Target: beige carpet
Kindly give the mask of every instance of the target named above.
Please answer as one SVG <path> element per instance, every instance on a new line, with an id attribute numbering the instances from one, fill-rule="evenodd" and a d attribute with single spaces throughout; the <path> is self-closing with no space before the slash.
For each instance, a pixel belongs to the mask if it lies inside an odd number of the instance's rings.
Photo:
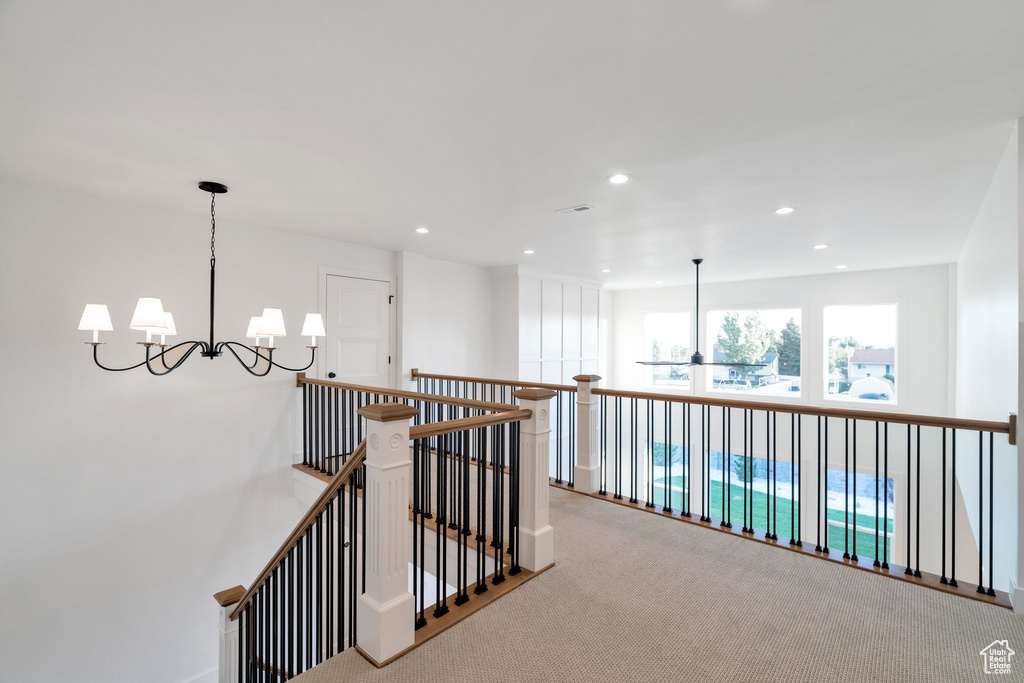
<path id="1" fill-rule="evenodd" d="M 995 639 L 1005 639 L 1020 654 L 1012 675 L 999 680 L 1024 680 L 1024 618 L 1005 610 L 877 576 L 552 488 L 552 523 L 556 531 L 556 567 L 384 669 L 377 670 L 351 649 L 295 679 L 301 683 L 383 681 L 581 682 L 586 681 L 986 681 L 996 677 L 984 675 L 980 651 Z"/>

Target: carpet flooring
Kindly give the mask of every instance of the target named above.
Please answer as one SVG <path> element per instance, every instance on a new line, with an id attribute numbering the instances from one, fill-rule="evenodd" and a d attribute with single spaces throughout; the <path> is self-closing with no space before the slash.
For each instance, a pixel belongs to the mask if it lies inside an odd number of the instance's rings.
<path id="1" fill-rule="evenodd" d="M 395 681 L 580 682 L 597 681 L 988 681 L 980 651 L 995 640 L 1005 640 L 1024 657 L 1024 618 L 1008 610 L 963 599 L 623 507 L 551 487 L 551 516 L 556 535 L 556 567 L 380 671 L 351 649 L 294 679 L 300 683 Z M 1012 674 L 999 680 L 1024 680 L 1024 662 L 1014 657 Z"/>

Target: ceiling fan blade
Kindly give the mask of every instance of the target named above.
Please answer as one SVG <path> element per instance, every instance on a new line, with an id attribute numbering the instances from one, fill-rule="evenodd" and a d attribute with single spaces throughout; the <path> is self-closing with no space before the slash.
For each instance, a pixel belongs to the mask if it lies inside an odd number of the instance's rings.
<path id="1" fill-rule="evenodd" d="M 694 364 L 690 362 L 659 361 L 637 361 L 636 363 L 641 365 L 662 366 L 690 366 Z"/>
<path id="2" fill-rule="evenodd" d="M 767 364 L 745 363 L 719 362 L 708 362 L 703 365 L 725 366 L 734 367 L 767 367 Z"/>

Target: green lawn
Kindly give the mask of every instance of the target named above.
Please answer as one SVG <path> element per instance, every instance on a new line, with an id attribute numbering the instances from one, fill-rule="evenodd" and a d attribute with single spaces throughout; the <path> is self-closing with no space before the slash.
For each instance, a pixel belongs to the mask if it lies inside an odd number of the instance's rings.
<path id="1" fill-rule="evenodd" d="M 791 530 L 791 510 L 797 526 L 799 526 L 799 503 L 778 497 L 773 527 L 780 538 L 789 538 L 794 535 Z M 857 525 L 870 531 L 860 530 L 856 532 L 856 549 L 859 557 L 875 557 L 874 515 L 857 514 L 856 519 Z M 844 511 L 827 509 L 827 519 L 839 523 L 839 527 L 829 524 L 828 544 L 831 549 L 846 550 L 844 543 Z M 747 495 L 753 495 L 753 527 L 763 531 L 767 529 L 766 518 L 768 514 L 768 497 L 766 493 L 748 490 Z M 743 527 L 743 513 L 744 491 L 742 486 L 732 484 L 731 488 L 731 516 L 726 512 L 734 526 Z M 675 510 L 682 510 L 685 485 L 685 476 L 673 475 L 670 506 Z M 711 481 L 710 515 L 715 519 L 722 519 L 722 482 Z M 664 476 L 654 480 L 654 502 L 660 505 L 664 504 Z M 700 498 L 692 502 L 690 511 L 700 516 Z M 805 529 L 801 535 L 804 541 L 816 541 L 813 526 L 809 537 Z M 880 526 L 879 545 L 879 556 L 883 549 L 883 539 Z M 893 528 L 893 520 L 889 518 L 887 526 L 891 535 Z M 849 523 L 852 532 L 854 519 L 851 511 Z M 853 538 L 851 533 L 849 552 L 853 553 Z M 889 559 L 892 554 L 892 536 L 889 541 Z"/>

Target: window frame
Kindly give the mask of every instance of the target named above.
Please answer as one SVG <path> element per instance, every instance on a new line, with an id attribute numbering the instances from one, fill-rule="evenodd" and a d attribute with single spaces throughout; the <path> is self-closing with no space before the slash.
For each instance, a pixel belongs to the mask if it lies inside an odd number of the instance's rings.
<path id="1" fill-rule="evenodd" d="M 861 301 L 854 303 L 831 303 L 820 306 L 821 378 L 819 389 L 822 397 L 822 404 L 844 404 L 848 407 L 857 406 L 857 409 L 873 410 L 884 412 L 900 404 L 900 400 L 905 388 L 895 387 L 895 397 L 890 401 L 884 401 L 846 397 L 828 393 L 828 371 L 829 353 L 828 334 L 825 310 L 830 307 L 866 307 L 895 306 L 894 357 L 893 364 L 897 370 L 905 367 L 901 347 L 901 331 L 903 327 L 905 307 L 901 299 L 888 299 Z M 893 373 L 897 380 L 901 376 Z"/>
<path id="2" fill-rule="evenodd" d="M 642 309 L 643 317 L 643 342 L 641 358 L 647 360 L 646 350 L 648 342 L 647 327 L 647 315 L 654 313 L 681 313 L 687 315 L 689 328 L 686 343 L 688 347 L 692 338 L 695 318 L 694 309 L 690 306 L 673 306 L 669 307 L 651 307 Z M 654 366 L 638 366 L 642 369 L 643 375 L 641 385 L 647 390 L 653 393 L 665 393 L 683 395 L 694 395 L 696 383 L 691 371 L 687 387 L 659 385 L 654 384 L 652 379 Z"/>
<path id="3" fill-rule="evenodd" d="M 768 401 L 792 404 L 811 404 L 807 383 L 808 352 L 806 324 L 805 320 L 808 310 L 807 303 L 782 303 L 752 304 L 742 304 L 734 306 L 716 305 L 706 307 L 702 319 L 702 327 L 707 335 L 704 341 L 707 347 L 704 351 L 706 358 L 713 358 L 713 343 L 710 337 L 711 328 L 709 320 L 711 312 L 732 312 L 775 311 L 786 310 L 799 311 L 801 331 L 801 351 L 800 355 L 801 369 L 800 379 L 801 389 L 798 395 L 778 394 L 750 394 L 746 392 L 726 389 L 717 389 L 709 387 L 712 379 L 709 371 L 701 389 L 701 396 L 725 396 L 732 400 L 758 402 Z"/>

